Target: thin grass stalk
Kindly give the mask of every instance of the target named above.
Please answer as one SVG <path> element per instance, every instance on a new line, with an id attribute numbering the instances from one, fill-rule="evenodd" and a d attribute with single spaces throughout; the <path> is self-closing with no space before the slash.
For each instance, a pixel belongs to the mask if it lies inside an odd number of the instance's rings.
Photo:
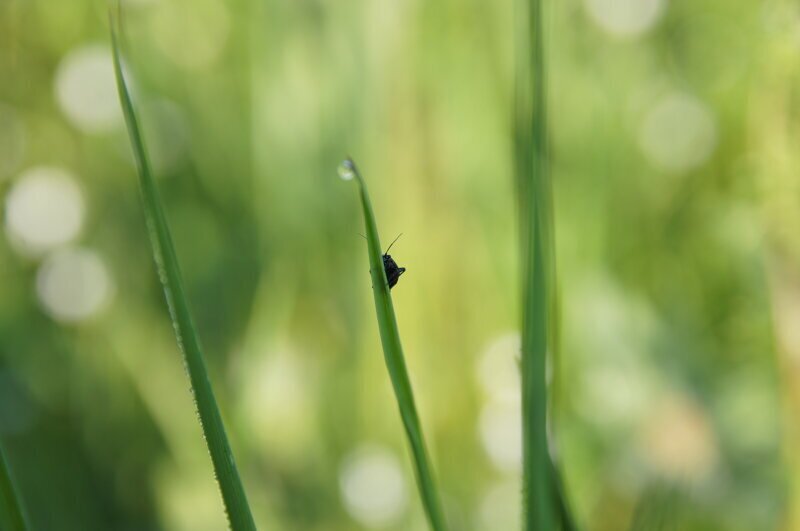
<path id="1" fill-rule="evenodd" d="M 211 458 L 231 529 L 235 531 L 254 531 L 256 528 L 228 440 L 219 410 L 208 375 L 199 338 L 194 326 L 165 212 L 152 173 L 138 119 L 122 72 L 118 40 L 117 20 L 111 12 L 111 33 L 115 73 L 121 105 L 127 126 L 138 171 L 143 207 L 158 275 L 164 291 L 177 341 L 183 355 L 200 421 Z"/>
<path id="2" fill-rule="evenodd" d="M 549 531 L 554 528 L 552 475 L 547 438 L 547 412 L 546 357 L 551 346 L 553 325 L 552 284 L 553 277 L 551 195 L 547 147 L 546 83 L 543 45 L 541 0 L 528 0 L 521 3 L 523 14 L 517 36 L 517 87 L 515 117 L 515 161 L 517 189 L 519 195 L 522 287 L 522 360 L 523 492 L 523 523 L 525 531 Z"/>
<path id="3" fill-rule="evenodd" d="M 23 507 L 21 499 L 10 469 L 4 446 L 0 442 L 0 527 L 13 531 L 26 531 L 29 527 L 25 511 Z"/>
<path id="4" fill-rule="evenodd" d="M 558 465 L 555 460 L 551 460 L 550 479 L 555 501 L 556 512 L 562 531 L 579 531 L 571 511 L 561 478 L 561 474 Z"/>
<path id="5" fill-rule="evenodd" d="M 404 428 L 411 448 L 416 480 L 423 506 L 431 528 L 435 531 L 445 531 L 447 528 L 434 478 L 433 470 L 430 464 L 402 348 L 390 291 L 383 264 L 381 247 L 375 218 L 365 182 L 352 160 L 348 159 L 343 163 L 345 172 L 350 171 L 358 182 L 367 238 L 371 279 L 378 323 L 385 361 L 394 390 Z"/>

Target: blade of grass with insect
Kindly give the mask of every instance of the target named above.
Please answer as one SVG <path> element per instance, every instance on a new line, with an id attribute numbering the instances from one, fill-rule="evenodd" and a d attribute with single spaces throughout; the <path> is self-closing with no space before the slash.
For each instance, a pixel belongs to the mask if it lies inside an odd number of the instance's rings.
<path id="1" fill-rule="evenodd" d="M 12 531 L 24 531 L 29 528 L 20 497 L 12 476 L 5 450 L 0 442 L 0 529 Z"/>
<path id="2" fill-rule="evenodd" d="M 553 497 L 560 495 L 560 489 L 553 489 L 555 483 L 550 477 L 555 471 L 550 462 L 547 435 L 547 410 L 546 359 L 554 338 L 553 299 L 554 267 L 551 192 L 548 158 L 545 63 L 541 0 L 520 0 L 517 7 L 524 12 L 518 17 L 514 127 L 515 165 L 520 225 L 522 288 L 522 360 L 523 492 L 524 530 L 529 531 L 549 531 L 554 528 Z M 567 508 L 566 504 L 556 498 L 556 507 Z M 573 519 L 562 517 L 562 526 L 571 523 Z"/>
<path id="3" fill-rule="evenodd" d="M 416 479 L 425 512 L 431 527 L 435 531 L 445 531 L 446 525 L 427 452 L 403 353 L 389 286 L 384 269 L 381 247 L 374 215 L 365 182 L 352 160 L 347 158 L 342 164 L 341 172 L 350 177 L 355 177 L 358 183 L 366 230 L 371 278 L 379 330 L 386 364 L 397 400 L 402 421 L 411 447 Z"/>
<path id="4" fill-rule="evenodd" d="M 138 173 L 144 212 L 159 277 L 165 294 L 178 344 L 183 354 L 197 410 L 231 528 L 235 531 L 248 531 L 256 529 L 207 372 L 199 339 L 193 323 L 165 212 L 154 180 L 137 117 L 122 71 L 118 41 L 117 19 L 112 12 L 110 18 L 114 66 L 119 95 L 131 142 Z"/>

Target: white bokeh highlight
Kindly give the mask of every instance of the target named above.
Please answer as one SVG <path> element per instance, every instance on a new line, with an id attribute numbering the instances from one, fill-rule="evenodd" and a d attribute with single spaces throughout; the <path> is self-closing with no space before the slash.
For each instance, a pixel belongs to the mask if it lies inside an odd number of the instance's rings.
<path id="1" fill-rule="evenodd" d="M 640 35 L 651 29 L 659 20 L 664 11 L 665 5 L 665 0 L 584 0 L 585 7 L 589 16 L 595 24 L 608 34 L 621 38 L 628 38 Z"/>
<path id="2" fill-rule="evenodd" d="M 521 408 L 521 378 L 519 365 L 521 353 L 521 335 L 517 332 L 510 332 L 500 335 L 491 340 L 479 357 L 475 366 L 475 377 L 486 399 L 486 403 L 482 408 L 477 428 L 477 436 L 490 462 L 499 470 L 505 472 L 515 472 L 520 469 L 522 457 Z"/>
<path id="3" fill-rule="evenodd" d="M 363 526 L 372 529 L 379 529 L 392 525 L 402 516 L 408 505 L 407 488 L 400 464 L 395 454 L 380 446 L 370 444 L 360 447 L 345 459 L 340 469 L 339 481 L 342 500 L 349 515 Z"/>
<path id="4" fill-rule="evenodd" d="M 5 207 L 5 229 L 11 245 L 22 255 L 34 257 L 73 240 L 80 234 L 85 215 L 85 207 L 82 192 L 75 179 L 70 173 L 61 168 L 41 166 L 32 168 L 20 175 L 6 196 Z"/>
<path id="5" fill-rule="evenodd" d="M 510 332 L 501 335 L 490 341 L 480 356 L 475 366 L 475 376 L 482 390 L 487 397 L 514 403 L 519 400 L 521 385 L 521 379 L 519 367 L 521 356 L 521 338 L 519 332 Z"/>
<path id="6" fill-rule="evenodd" d="M 522 421 L 521 406 L 518 399 L 516 404 L 495 401 L 485 406 L 482 410 L 479 423 L 479 434 L 482 445 L 490 460 L 497 469 L 507 472 L 514 472 L 521 469 L 522 459 L 522 432 L 521 427 Z"/>
<path id="7" fill-rule="evenodd" d="M 479 506 L 476 520 L 477 528 L 481 531 L 492 531 L 521 529 L 521 518 L 522 510 L 520 501 L 522 489 L 520 479 L 510 479 L 495 484 L 489 487 L 482 497 Z"/>
<path id="8" fill-rule="evenodd" d="M 646 114 L 639 131 L 639 144 L 642 151 L 653 166 L 670 173 L 681 173 L 694 169 L 708 160 L 717 145 L 717 134 L 714 116 L 705 104 L 694 96 L 679 92 L 665 94 Z"/>
<path id="9" fill-rule="evenodd" d="M 577 333 L 567 334 L 581 369 L 571 390 L 575 412 L 598 431 L 619 433 L 632 428 L 648 416 L 663 386 L 663 376 L 648 360 L 647 353 L 653 340 L 659 332 L 659 321 L 649 302 L 628 291 L 609 275 L 599 271 L 573 281 L 566 298 L 573 302 L 564 308 L 568 313 L 564 320 Z"/>
<path id="10" fill-rule="evenodd" d="M 281 346 L 268 349 L 263 355 L 252 363 L 243 377 L 242 387 L 243 393 L 241 405 L 248 424 L 253 427 L 253 434 L 268 453 L 285 461 L 303 460 L 314 437 L 314 389 L 310 379 L 310 369 L 300 356 L 290 346 Z"/>
<path id="11" fill-rule="evenodd" d="M 86 133 L 94 134 L 112 131 L 122 125 L 122 117 L 115 80 L 113 62 L 110 49 L 104 45 L 92 44 L 75 49 L 65 56 L 59 64 L 55 78 L 55 95 L 60 108 L 71 124 L 78 129 Z"/>
<path id="12" fill-rule="evenodd" d="M 91 318 L 100 312 L 111 299 L 113 288 L 109 272 L 102 258 L 94 251 L 83 248 L 64 248 L 49 255 L 38 270 L 36 278 L 36 293 L 44 311 L 57 321 L 65 323 L 76 323 Z"/>

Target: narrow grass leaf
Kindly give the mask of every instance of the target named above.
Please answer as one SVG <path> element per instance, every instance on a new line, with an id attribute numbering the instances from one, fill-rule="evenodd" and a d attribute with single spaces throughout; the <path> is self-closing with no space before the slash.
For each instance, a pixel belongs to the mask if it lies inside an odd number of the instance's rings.
<path id="1" fill-rule="evenodd" d="M 427 452 L 403 353 L 389 286 L 384 269 L 381 249 L 376 222 L 365 182 L 352 160 L 347 158 L 343 163 L 340 173 L 345 179 L 355 177 L 358 182 L 367 238 L 370 270 L 374 298 L 379 330 L 386 364 L 397 400 L 403 425 L 410 444 L 417 483 L 425 512 L 431 527 L 435 531 L 445 531 L 446 525 Z"/>
<path id="2" fill-rule="evenodd" d="M 516 97 L 514 118 L 515 164 L 520 222 L 522 289 L 522 360 L 523 492 L 524 530 L 529 531 L 549 531 L 554 528 L 552 473 L 547 438 L 547 412 L 546 357 L 552 348 L 554 321 L 553 289 L 554 273 L 551 197 L 547 141 L 546 84 L 541 0 L 520 0 L 518 7 L 523 11 L 518 18 L 517 45 Z"/>
<path id="3" fill-rule="evenodd" d="M 228 440 L 207 372 L 199 339 L 193 324 L 167 220 L 153 176 L 135 110 L 122 72 L 118 42 L 116 20 L 112 12 L 111 21 L 111 34 L 115 72 L 121 104 L 128 130 L 137 167 L 144 211 L 158 273 L 166 298 L 178 343 L 183 355 L 201 424 L 222 496 L 230 526 L 235 531 L 255 530 L 254 522 Z"/>
<path id="4" fill-rule="evenodd" d="M 561 474 L 557 464 L 553 458 L 551 461 L 550 476 L 551 486 L 555 500 L 556 511 L 562 531 L 579 531 L 571 511 L 561 478 Z"/>
<path id="5" fill-rule="evenodd" d="M 24 531 L 29 528 L 20 497 L 12 476 L 5 450 L 2 444 L 0 444 L 0 528 L 4 530 L 15 531 Z"/>

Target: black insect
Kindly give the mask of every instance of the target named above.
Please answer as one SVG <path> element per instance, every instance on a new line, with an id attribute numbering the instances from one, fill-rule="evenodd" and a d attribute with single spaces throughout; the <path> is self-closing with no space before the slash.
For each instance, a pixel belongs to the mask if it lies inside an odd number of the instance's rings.
<path id="1" fill-rule="evenodd" d="M 403 267 L 399 267 L 395 261 L 388 252 L 402 234 L 402 232 L 389 246 L 382 256 L 384 268 L 388 284 L 390 289 L 396 285 L 400 277 L 407 269 Z M 366 240 L 367 239 L 364 235 L 360 235 Z"/>
<path id="2" fill-rule="evenodd" d="M 383 263 L 386 276 L 388 283 L 390 289 L 396 285 L 400 277 L 407 269 L 403 267 L 399 267 L 393 258 L 387 253 L 392 246 L 402 234 L 395 239 L 383 255 Z"/>

